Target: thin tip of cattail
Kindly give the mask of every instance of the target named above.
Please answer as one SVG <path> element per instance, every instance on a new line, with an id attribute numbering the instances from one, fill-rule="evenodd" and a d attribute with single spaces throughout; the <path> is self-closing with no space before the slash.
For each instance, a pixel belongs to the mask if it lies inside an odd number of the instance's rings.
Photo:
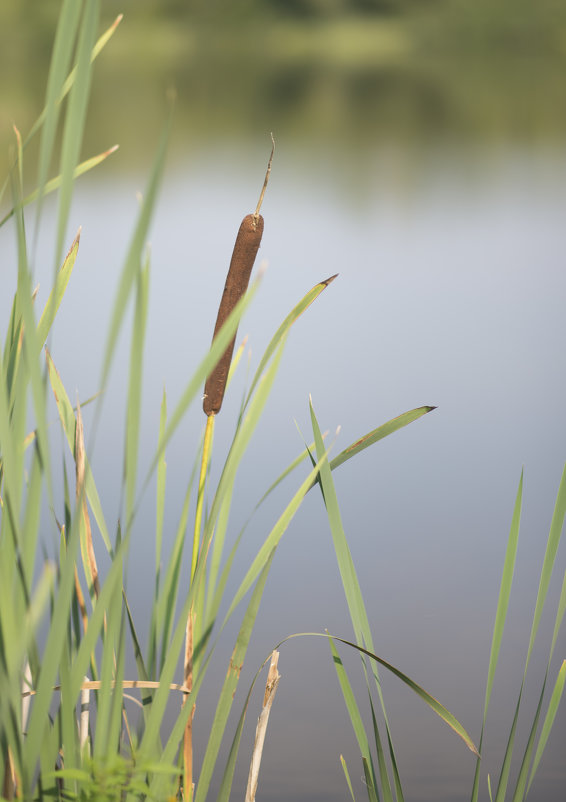
<path id="1" fill-rule="evenodd" d="M 267 271 L 269 264 L 267 260 L 262 260 L 258 268 L 257 273 L 257 277 L 259 278 L 263 277 L 263 276 Z"/>
<path id="2" fill-rule="evenodd" d="M 263 185 L 258 202 L 256 209 L 254 213 L 253 218 L 257 221 L 263 201 L 269 178 L 271 170 L 273 159 L 275 147 L 275 142 L 273 134 L 271 132 L 272 148 Z"/>
<path id="3" fill-rule="evenodd" d="M 327 286 L 331 283 L 337 278 L 339 274 L 338 273 L 322 281 L 321 284 L 323 284 L 326 286 Z"/>
<path id="4" fill-rule="evenodd" d="M 341 431 L 341 425 L 338 425 L 336 429 L 335 434 L 336 438 L 340 433 Z"/>
<path id="5" fill-rule="evenodd" d="M 117 29 L 116 28 L 120 23 L 122 20 L 124 16 L 123 13 L 120 13 L 116 18 L 112 26 L 113 29 Z"/>

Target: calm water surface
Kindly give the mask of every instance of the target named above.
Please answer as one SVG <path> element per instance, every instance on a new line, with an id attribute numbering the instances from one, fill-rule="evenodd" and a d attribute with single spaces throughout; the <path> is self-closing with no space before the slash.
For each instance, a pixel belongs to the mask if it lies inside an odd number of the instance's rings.
<path id="1" fill-rule="evenodd" d="M 525 469 L 523 523 L 511 610 L 484 751 L 486 768 L 496 781 L 522 675 L 538 579 L 556 492 L 566 454 L 564 347 L 566 159 L 555 151 L 488 153 L 433 151 L 414 163 L 394 147 L 376 149 L 360 162 L 334 150 L 297 149 L 280 142 L 263 210 L 266 222 L 260 257 L 268 266 L 256 301 L 242 323 L 255 367 L 270 335 L 289 310 L 316 282 L 338 272 L 340 276 L 294 326 L 272 397 L 248 453 L 237 487 L 230 532 L 235 535 L 268 485 L 302 449 L 300 431 L 309 439 L 309 392 L 322 429 L 339 430 L 336 450 L 399 413 L 426 403 L 439 409 L 341 467 L 335 475 L 344 523 L 366 601 L 378 653 L 417 680 L 456 715 L 476 740 L 479 735 L 492 626 L 504 553 L 520 472 Z M 147 464 L 155 447 L 161 394 L 166 386 L 171 409 L 208 344 L 236 232 L 242 216 L 255 208 L 270 146 L 264 148 L 191 150 L 169 166 L 151 236 L 152 275 L 144 386 L 143 457 Z M 263 800 L 342 800 L 348 795 L 338 757 L 344 753 L 358 794 L 365 795 L 358 752 L 325 641 L 298 638 L 283 647 L 279 666 L 282 677 L 269 728 L 259 788 Z M 114 289 L 146 177 L 136 173 L 117 179 L 86 178 L 78 190 L 70 227 L 83 226 L 79 259 L 52 344 L 53 355 L 68 389 L 84 398 L 94 393 Z M 327 630 L 349 638 L 351 631 L 321 498 L 312 492 L 280 544 L 240 685 L 246 690 L 256 669 L 277 641 L 294 632 Z M 468 800 L 474 771 L 474 758 L 436 716 L 393 677 L 382 677 L 407 800 Z M 119 499 L 128 338 L 123 339 L 95 446 L 94 468 L 109 520 L 115 519 Z M 197 404 L 168 452 L 167 539 L 173 537 L 204 416 Z M 149 491 L 139 520 L 129 577 L 129 593 L 140 622 L 146 617 L 153 556 L 153 490 Z M 529 799 L 544 802 L 562 801 L 566 784 L 563 748 L 566 731 L 562 714 Z M 291 476 L 251 523 L 234 570 L 236 582 L 303 476 Z M 230 438 L 246 375 L 241 368 L 217 423 L 215 475 Z M 211 691 L 197 706 L 196 737 L 205 732 L 233 642 L 232 631 L 211 670 Z M 551 636 L 551 615 L 545 618 L 527 689 L 526 712 L 533 712 Z M 252 704 L 234 791 L 243 796 L 260 692 Z M 357 659 L 343 656 L 362 695 Z M 553 614 L 561 586 L 553 583 L 548 612 Z M 563 635 L 553 665 L 556 672 L 566 648 Z"/>

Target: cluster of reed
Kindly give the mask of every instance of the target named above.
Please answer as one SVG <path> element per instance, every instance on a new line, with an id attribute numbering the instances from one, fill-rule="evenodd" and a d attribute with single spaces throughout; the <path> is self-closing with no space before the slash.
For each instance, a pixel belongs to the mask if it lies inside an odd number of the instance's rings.
<path id="1" fill-rule="evenodd" d="M 2 800 L 178 798 L 203 802 L 209 793 L 262 595 L 278 544 L 309 490 L 320 487 L 354 632 L 351 638 L 310 632 L 327 640 L 360 750 L 369 801 L 402 802 L 403 792 L 377 666 L 392 672 L 458 734 L 477 758 L 472 800 L 478 800 L 483 726 L 478 747 L 453 715 L 413 680 L 376 654 L 368 615 L 342 523 L 332 472 L 363 450 L 432 411 L 431 405 L 410 410 L 362 436 L 331 459 L 311 402 L 312 439 L 269 488 L 260 503 L 287 477 L 307 464 L 293 494 L 250 562 L 231 599 L 226 592 L 243 531 L 229 539 L 233 490 L 242 459 L 268 399 L 291 327 L 335 278 L 323 279 L 301 298 L 275 332 L 258 365 L 240 409 L 231 444 L 216 486 L 208 480 L 215 419 L 221 408 L 229 375 L 242 353 L 234 351 L 237 327 L 259 284 L 249 281 L 264 229 L 260 210 L 273 158 L 272 152 L 257 208 L 240 225 L 211 344 L 169 415 L 164 392 L 159 423 L 158 445 L 143 482 L 138 483 L 142 367 L 150 268 L 145 243 L 163 169 L 170 118 L 165 127 L 120 277 L 104 351 L 99 390 L 105 390 L 128 300 L 134 303 L 129 372 L 121 518 L 112 527 L 107 521 L 85 445 L 83 410 L 88 401 L 73 406 L 46 344 L 78 256 L 79 234 L 63 260 L 62 253 L 75 179 L 107 158 L 115 147 L 81 163 L 79 157 L 93 63 L 115 31 L 119 18 L 97 41 L 98 0 L 63 0 L 50 68 L 45 107 L 25 141 L 16 130 L 16 148 L 9 177 L 0 194 L 11 187 L 13 203 L 0 225 L 13 221 L 18 250 L 16 289 L 0 359 L 0 757 L 3 769 Z M 206 429 L 195 461 L 196 489 L 190 476 L 169 555 L 163 552 L 167 447 L 205 384 Z M 143 492 L 156 479 L 155 574 L 148 637 L 139 634 L 123 577 Z M 34 201 L 38 227 L 45 194 L 59 191 L 53 287 L 37 322 L 25 208 Z M 564 688 L 566 661 L 561 664 L 540 726 L 551 662 L 566 607 L 566 579 L 557 609 L 546 677 L 511 799 L 523 799 L 539 765 Z M 198 771 L 193 770 L 194 713 L 219 636 L 248 598 Z M 264 665 L 272 660 L 252 755 L 246 800 L 254 800 L 265 730 L 278 681 L 277 661 L 279 644 L 275 644 L 253 679 L 232 739 L 216 799 L 229 799 L 251 691 Z M 511 528 L 490 659 L 484 714 L 485 724 L 506 614 L 517 545 L 522 494 L 521 480 Z M 566 471 L 560 486 L 543 567 L 526 662 L 526 673 L 555 562 L 566 510 Z M 369 736 L 337 650 L 339 642 L 360 653 L 374 726 Z M 52 412 L 57 413 L 74 469 L 74 490 L 65 465 L 61 478 L 62 498 L 57 495 L 53 463 L 67 465 L 54 448 L 50 431 Z M 37 191 L 26 197 L 23 192 L 25 148 L 40 133 Z M 501 802 L 510 788 L 510 763 L 515 744 L 515 719 L 495 797 Z M 173 724 L 165 730 L 164 717 L 171 694 L 182 696 Z M 59 175 L 49 180 L 59 125 L 62 129 Z M 49 551 L 46 526 L 57 534 L 58 551 L 40 564 L 37 555 Z M 186 550 L 190 500 L 196 495 L 192 551 Z M 141 694 L 141 713 L 135 722 L 129 713 L 130 690 Z M 134 650 L 136 677 L 128 679 L 127 648 Z M 96 551 L 107 551 L 109 569 L 99 572 Z M 98 395 L 91 429 L 96 429 L 104 394 Z M 51 515 L 46 523 L 40 513 L 46 499 Z M 346 760 L 342 760 L 346 781 L 354 798 Z M 218 619 L 222 603 L 228 611 Z"/>

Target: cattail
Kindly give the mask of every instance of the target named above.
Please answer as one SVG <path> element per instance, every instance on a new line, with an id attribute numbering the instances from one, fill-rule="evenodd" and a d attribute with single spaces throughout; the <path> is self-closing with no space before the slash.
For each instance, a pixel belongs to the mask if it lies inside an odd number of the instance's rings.
<path id="1" fill-rule="evenodd" d="M 272 136 L 273 145 L 263 186 L 256 210 L 253 214 L 246 215 L 240 226 L 236 240 L 214 330 L 213 341 L 222 326 L 246 291 L 257 253 L 260 245 L 264 227 L 264 219 L 259 213 L 267 185 L 272 163 L 275 144 Z M 204 412 L 208 416 L 217 414 L 221 408 L 236 337 L 236 333 L 214 369 L 208 377 L 205 386 L 203 405 Z"/>

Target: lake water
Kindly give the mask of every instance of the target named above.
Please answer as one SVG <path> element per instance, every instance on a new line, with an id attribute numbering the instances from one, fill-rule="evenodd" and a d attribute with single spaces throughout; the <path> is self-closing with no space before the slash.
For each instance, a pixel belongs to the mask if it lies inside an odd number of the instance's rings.
<path id="1" fill-rule="evenodd" d="M 101 359 L 115 287 L 143 193 L 170 76 L 180 92 L 174 143 L 151 232 L 151 284 L 144 384 L 142 466 L 148 466 L 155 447 L 163 387 L 171 410 L 209 343 L 240 218 L 255 209 L 270 149 L 269 130 L 276 131 L 277 150 L 264 206 L 265 230 L 258 261 L 268 264 L 257 298 L 240 325 L 239 338 L 248 333 L 252 369 L 280 321 L 314 284 L 338 272 L 339 276 L 296 324 L 290 336 L 271 398 L 246 457 L 236 490 L 230 533 L 237 533 L 261 495 L 303 447 L 300 431 L 310 440 L 309 393 L 322 429 L 338 433 L 334 453 L 397 414 L 428 403 L 439 409 L 342 466 L 334 474 L 345 528 L 366 602 L 378 654 L 415 679 L 454 713 L 476 741 L 479 737 L 493 621 L 508 531 L 521 470 L 525 470 L 522 528 L 511 606 L 485 744 L 481 799 L 487 799 L 486 772 L 497 780 L 521 679 L 544 550 L 566 451 L 564 345 L 566 162 L 563 146 L 563 73 L 520 59 L 499 71 L 480 59 L 464 74 L 441 69 L 431 61 L 400 63 L 403 39 L 390 31 L 369 70 L 356 60 L 356 49 L 307 57 L 310 34 L 291 58 L 274 36 L 273 59 L 242 46 L 239 59 L 213 36 L 196 41 L 173 25 L 147 39 L 142 49 L 135 37 L 116 39 L 115 61 L 101 59 L 87 139 L 88 156 L 119 140 L 122 150 L 77 185 L 68 238 L 82 225 L 79 258 L 51 342 L 51 351 L 70 395 L 85 399 L 97 391 Z M 342 801 L 348 794 L 338 756 L 345 755 L 358 799 L 365 796 L 359 754 L 325 640 L 302 638 L 282 647 L 279 668 L 282 675 L 268 730 L 257 799 Z M 278 549 L 242 677 L 237 714 L 255 671 L 277 642 L 294 632 L 317 631 L 352 637 L 321 495 L 311 491 Z M 475 763 L 471 753 L 430 710 L 395 678 L 381 673 L 406 799 L 415 802 L 458 802 L 469 799 Z M 116 522 L 120 497 L 129 336 L 122 337 L 94 447 L 93 466 L 108 522 Z M 169 451 L 165 545 L 173 536 L 205 416 L 195 403 Z M 128 579 L 129 598 L 142 631 L 153 573 L 153 488 L 149 489 L 138 518 Z M 564 714 L 561 710 L 529 799 L 533 802 L 562 802 L 566 785 Z M 285 482 L 253 519 L 235 564 L 232 589 L 304 475 L 300 470 Z M 518 746 L 524 745 L 542 679 L 561 582 L 555 578 L 527 682 Z M 195 725 L 197 763 L 236 632 L 231 629 L 210 670 L 210 690 L 200 698 Z M 245 380 L 242 364 L 216 424 L 214 477 L 230 441 Z M 244 792 L 261 689 L 252 698 L 233 798 Z M 358 660 L 341 650 L 363 706 Z M 53 264 L 37 259 L 37 279 L 47 288 Z M 562 634 L 551 669 L 554 677 L 566 650 Z M 4 228 L 1 247 L 11 263 L 11 232 Z M 51 253 L 47 224 L 36 253 Z M 84 410 L 88 443 L 92 408 Z M 183 57 L 190 38 L 192 60 Z"/>
<path id="2" fill-rule="evenodd" d="M 483 161 L 468 154 L 429 153 L 409 183 L 400 153 L 377 150 L 366 158 L 363 174 L 350 175 L 347 159 L 293 150 L 280 143 L 264 205 L 265 231 L 259 256 L 268 266 L 256 301 L 240 326 L 240 337 L 247 333 L 253 366 L 285 313 L 321 278 L 341 274 L 293 328 L 271 400 L 245 460 L 230 527 L 236 533 L 268 485 L 302 449 L 295 422 L 309 438 L 309 392 L 322 428 L 339 432 L 334 453 L 394 415 L 427 403 L 439 409 L 342 466 L 335 475 L 344 522 L 372 624 L 377 651 L 441 700 L 478 739 L 492 626 L 505 547 L 520 471 L 525 468 L 523 523 L 512 603 L 484 755 L 495 782 L 520 683 L 547 532 L 566 452 L 564 344 L 566 161 L 558 153 L 511 152 Z M 152 271 L 144 389 L 143 457 L 148 463 L 155 445 L 161 394 L 166 386 L 171 409 L 208 344 L 239 220 L 255 207 L 270 145 L 262 150 L 211 149 L 169 165 L 151 235 Z M 300 638 L 283 647 L 280 660 L 282 678 L 272 714 L 259 784 L 262 799 L 343 799 L 347 791 L 337 756 L 345 754 L 358 793 L 364 793 L 360 759 L 325 642 Z M 110 181 L 88 177 L 78 190 L 70 229 L 83 225 L 78 261 L 52 344 L 52 353 L 69 391 L 85 398 L 95 392 L 111 301 L 145 178 L 138 172 Z M 280 544 L 245 667 L 243 689 L 274 644 L 292 632 L 325 630 L 350 638 L 351 631 L 321 498 L 312 492 Z M 393 677 L 382 676 L 407 800 L 463 800 L 469 798 L 474 758 L 444 724 Z M 115 519 L 119 497 L 126 377 L 127 337 L 120 351 L 95 448 L 94 468 L 109 520 Z M 173 536 L 204 415 L 197 403 L 168 454 L 167 540 Z M 128 591 L 140 621 L 146 616 L 153 557 L 151 489 L 135 535 Z M 562 799 L 566 780 L 563 758 L 564 717 L 560 717 L 530 798 L 547 802 Z M 289 479 L 251 524 L 234 571 L 239 577 L 301 479 Z M 216 424 L 216 468 L 229 442 L 244 381 L 242 368 Z M 232 647 L 232 632 L 211 671 L 211 694 L 200 701 L 196 723 L 198 741 Z M 551 616 L 546 616 L 525 705 L 532 712 L 551 635 Z M 260 693 L 252 710 L 235 789 L 244 788 Z M 560 578 L 552 587 L 549 612 L 557 605 Z M 553 666 L 556 672 L 566 645 L 562 636 Z M 358 661 L 344 656 L 354 678 Z"/>

